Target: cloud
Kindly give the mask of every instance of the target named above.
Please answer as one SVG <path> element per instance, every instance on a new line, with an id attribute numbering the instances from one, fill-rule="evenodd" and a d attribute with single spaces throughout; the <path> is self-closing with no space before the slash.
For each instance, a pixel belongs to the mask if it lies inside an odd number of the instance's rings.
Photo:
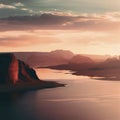
<path id="1" fill-rule="evenodd" d="M 22 7 L 24 8 L 20 8 L 20 10 L 25 11 L 32 14 L 36 12 L 28 8 Z"/>
<path id="2" fill-rule="evenodd" d="M 0 9 L 15 9 L 17 8 L 13 5 L 11 5 L 3 4 L 1 3 L 0 5 Z"/>
<path id="3" fill-rule="evenodd" d="M 100 102 L 98 98 L 67 98 L 63 99 L 49 99 L 44 101 L 55 102 L 94 102 L 99 103 Z"/>
<path id="4" fill-rule="evenodd" d="M 71 10 L 74 13 L 99 13 L 97 14 L 101 13 L 113 11 L 120 11 L 120 7 L 119 6 L 120 2 L 119 0 L 115 0 L 110 2 L 108 0 L 100 1 L 99 2 L 95 0 L 90 1 L 88 0 L 71 0 L 69 4 L 68 5 L 69 0 L 28 0 L 30 1 L 26 0 L 0 0 L 0 3 L 7 5 L 12 5 L 17 8 L 24 7 L 25 7 L 31 10 L 36 11 L 37 14 L 39 11 L 43 11 L 45 12 L 57 10 L 58 11 L 67 12 Z M 16 15 L 25 15 L 19 8 L 19 12 L 17 11 L 16 10 Z M 0 15 L 1 19 L 2 18 L 5 16 L 3 11 L 3 13 Z M 6 14 L 7 17 L 11 15 L 13 16 L 15 15 L 13 11 L 13 14 Z M 26 13 L 26 15 L 31 15 L 28 13 L 30 12 Z M 8 13 L 10 12 L 8 9 Z M 20 13 L 21 12 L 23 13 Z"/>
<path id="5" fill-rule="evenodd" d="M 104 32 L 98 31 L 90 31 L 72 30 L 42 30 L 44 29 L 39 30 L 35 30 L 29 29 L 31 30 L 24 30 L 18 31 L 20 30 L 14 31 L 8 31 L 0 32 L 0 46 L 1 50 L 0 51 L 24 51 L 49 51 L 57 49 L 61 49 L 70 50 L 74 51 L 75 53 L 98 54 L 119 54 L 120 52 L 120 35 L 119 37 L 120 31 L 112 32 L 107 32 L 109 31 Z"/>
<path id="6" fill-rule="evenodd" d="M 26 47 L 26 50 L 31 50 L 33 49 L 37 51 L 38 50 L 44 50 L 48 51 L 56 49 L 70 49 L 74 51 L 75 52 L 100 54 L 104 54 L 105 52 L 111 54 L 117 54 L 120 52 L 119 47 L 120 41 L 119 33 L 120 35 L 120 13 L 118 12 L 113 13 L 97 14 L 79 14 L 81 15 L 66 13 L 59 13 L 56 12 L 52 13 L 44 13 L 40 15 L 26 16 L 15 16 L 2 19 L 0 19 L 0 47 L 14 48 L 17 49 L 16 47 L 18 47 L 20 51 L 22 46 Z"/>
<path id="7" fill-rule="evenodd" d="M 21 31 L 16 31 L 12 32 L 6 32 L 0 33 L 0 46 L 13 47 L 29 46 L 41 44 L 41 45 L 57 43 L 61 42 L 61 41 L 53 36 L 49 35 L 38 35 L 37 33 L 33 33 L 29 31 L 26 31 L 25 33 Z"/>
<path id="8" fill-rule="evenodd" d="M 28 7 L 30 6 L 26 6 L 24 3 L 20 2 L 15 2 L 14 0 L 12 4 L 12 2 L 10 3 L 3 3 L 5 4 L 1 3 L 0 4 L 0 18 L 5 18 L 9 16 L 17 16 L 18 15 L 19 16 L 28 15 L 28 16 L 32 14 L 34 14 L 38 11 L 32 10 L 33 9 Z"/>
<path id="9" fill-rule="evenodd" d="M 99 15 L 95 14 L 85 14 L 77 15 L 71 14 L 59 13 L 53 12 L 55 13 L 44 13 L 40 15 L 26 16 L 14 16 L 2 19 L 0 19 L 0 27 L 1 27 L 0 31 L 9 29 L 8 30 L 17 30 L 35 29 L 58 29 L 79 30 L 91 30 L 93 31 L 100 30 L 98 31 L 114 30 L 120 29 L 120 13 L 118 12 L 112 13 L 108 13 Z M 22 10 L 31 12 L 30 11 L 30 10 L 26 8 L 22 8 Z"/>
<path id="10" fill-rule="evenodd" d="M 12 5 L 19 7 L 23 7 L 25 5 L 23 3 L 19 2 L 15 3 Z"/>

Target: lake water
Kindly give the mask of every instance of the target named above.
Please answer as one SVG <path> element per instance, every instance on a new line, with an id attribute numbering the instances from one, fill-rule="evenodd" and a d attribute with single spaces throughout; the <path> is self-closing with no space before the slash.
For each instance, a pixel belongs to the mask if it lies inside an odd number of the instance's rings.
<path id="1" fill-rule="evenodd" d="M 95 80 L 86 76 L 78 76 L 72 75 L 69 71 L 65 71 L 46 69 L 36 69 L 37 73 L 40 78 L 46 80 L 50 80 L 55 81 L 66 84 L 66 86 L 57 88 L 47 89 L 32 91 L 19 95 L 14 95 L 11 97 L 6 97 L 6 101 L 4 98 L 4 101 L 0 101 L 0 116 L 1 120 L 8 120 L 6 119 L 13 120 L 120 120 L 120 82 L 118 81 L 111 81 Z"/>

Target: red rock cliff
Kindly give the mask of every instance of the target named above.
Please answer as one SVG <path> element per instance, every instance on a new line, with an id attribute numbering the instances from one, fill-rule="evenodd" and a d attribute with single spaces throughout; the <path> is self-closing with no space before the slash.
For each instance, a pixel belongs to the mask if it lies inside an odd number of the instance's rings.
<path id="1" fill-rule="evenodd" d="M 28 66 L 28 65 L 21 61 L 16 59 L 14 55 L 10 53 L 3 53 L 1 54 L 0 55 L 0 84 L 15 84 L 21 82 L 29 82 L 37 80 L 39 80 L 39 79 L 36 74 L 34 70 Z"/>

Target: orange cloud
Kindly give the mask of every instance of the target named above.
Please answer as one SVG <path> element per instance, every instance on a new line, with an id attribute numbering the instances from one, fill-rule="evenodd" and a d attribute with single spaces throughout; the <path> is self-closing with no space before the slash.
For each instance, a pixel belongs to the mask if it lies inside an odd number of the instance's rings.
<path id="1" fill-rule="evenodd" d="M 31 46 L 34 44 L 35 45 L 41 44 L 39 45 L 48 44 L 53 44 L 61 42 L 61 41 L 53 36 L 43 35 L 37 35 L 29 32 L 25 34 L 29 34 L 28 35 L 24 35 L 24 32 L 22 36 L 21 33 L 23 32 L 20 32 L 20 35 L 16 35 L 14 31 L 12 34 L 13 35 L 10 35 L 11 31 L 10 34 L 9 32 L 6 33 L 9 33 L 8 35 L 6 34 L 7 35 L 2 35 L 0 38 L 0 46 L 13 47 L 29 46 Z"/>
<path id="2" fill-rule="evenodd" d="M 28 16 L 10 17 L 5 19 L 1 19 L 0 22 L 0 45 L 1 51 L 11 51 L 15 50 L 20 51 L 32 51 L 30 50 L 39 51 L 49 51 L 57 49 L 66 49 L 71 50 L 77 53 L 86 53 L 91 54 L 89 53 L 98 54 L 119 54 L 120 52 L 119 48 L 120 48 L 120 13 L 118 12 L 113 12 L 115 13 L 98 14 L 83 14 L 79 15 L 65 14 L 56 14 L 58 13 L 52 14 L 43 14 L 40 16 Z"/>

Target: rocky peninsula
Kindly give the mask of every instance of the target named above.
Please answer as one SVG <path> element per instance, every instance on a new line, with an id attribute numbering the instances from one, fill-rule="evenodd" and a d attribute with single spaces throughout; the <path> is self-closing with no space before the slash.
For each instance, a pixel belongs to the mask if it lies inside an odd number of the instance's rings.
<path id="1" fill-rule="evenodd" d="M 20 60 L 17 59 L 14 55 L 15 54 L 9 53 L 0 53 L 0 93 L 3 93 L 18 92 L 31 90 L 47 88 L 60 87 L 64 86 L 64 84 L 61 84 L 56 82 L 40 80 L 37 75 L 34 69 L 32 68 L 24 62 Z"/>

